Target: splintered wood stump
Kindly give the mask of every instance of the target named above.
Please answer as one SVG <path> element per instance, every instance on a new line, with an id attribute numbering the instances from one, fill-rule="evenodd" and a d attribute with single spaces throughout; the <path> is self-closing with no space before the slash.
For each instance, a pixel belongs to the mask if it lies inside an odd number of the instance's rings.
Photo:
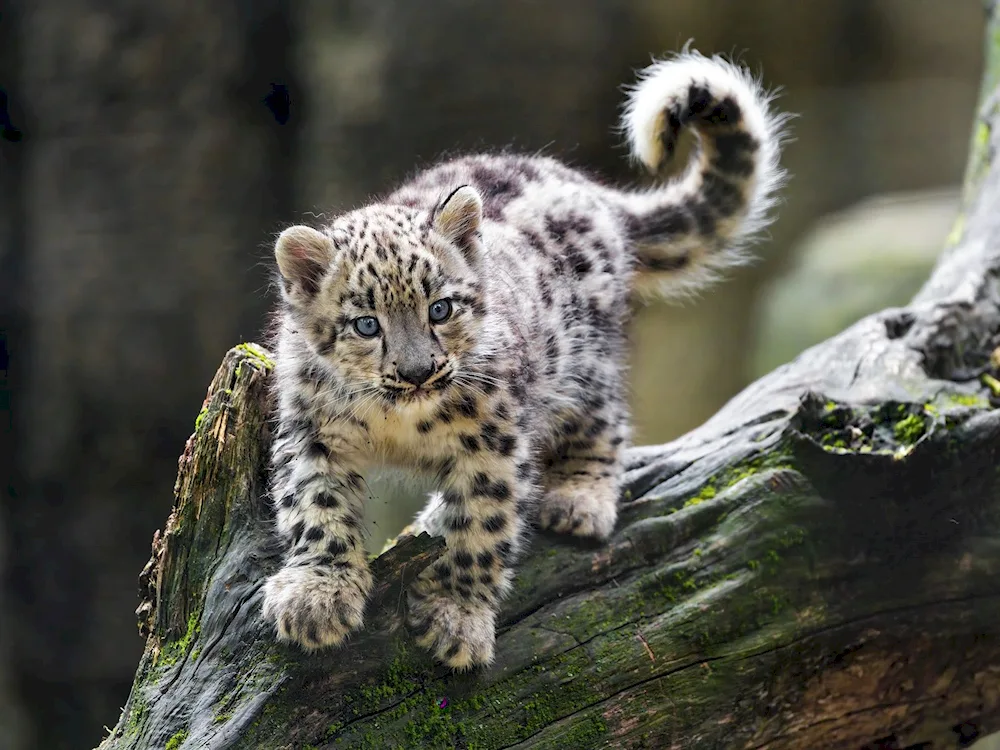
<path id="1" fill-rule="evenodd" d="M 537 537 L 502 613 L 495 665 L 459 676 L 435 665 L 400 629 L 403 586 L 442 551 L 441 539 L 407 537 L 373 562 L 377 586 L 363 630 L 341 648 L 310 655 L 277 643 L 260 616 L 262 582 L 279 564 L 269 533 L 271 514 L 266 496 L 269 353 L 250 344 L 230 350 L 216 376 L 180 463 L 175 507 L 141 577 L 144 599 L 138 614 L 148 641 L 127 704 L 102 748 L 651 748 L 959 748 L 1000 727 L 1000 409 L 997 348 L 1000 338 L 1000 171 L 995 160 L 1000 46 L 990 42 L 981 116 L 973 140 L 963 213 L 933 277 L 909 306 L 873 315 L 748 387 L 702 427 L 669 444 L 631 450 L 620 523 L 607 545 Z M 1000 29 L 994 14 L 989 39 Z"/>

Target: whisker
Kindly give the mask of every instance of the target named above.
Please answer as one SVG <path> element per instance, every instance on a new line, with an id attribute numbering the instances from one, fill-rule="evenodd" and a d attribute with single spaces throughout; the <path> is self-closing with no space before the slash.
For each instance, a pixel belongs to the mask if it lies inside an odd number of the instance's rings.
<path id="1" fill-rule="evenodd" d="M 475 372 L 466 372 L 462 374 L 469 378 L 485 383 L 499 386 L 502 385 L 502 381 L 498 378 Z"/>
<path id="2" fill-rule="evenodd" d="M 488 398 L 488 395 L 480 388 L 476 385 L 470 382 L 462 381 L 456 378 L 455 382 L 467 389 L 480 396 L 484 398 Z"/>

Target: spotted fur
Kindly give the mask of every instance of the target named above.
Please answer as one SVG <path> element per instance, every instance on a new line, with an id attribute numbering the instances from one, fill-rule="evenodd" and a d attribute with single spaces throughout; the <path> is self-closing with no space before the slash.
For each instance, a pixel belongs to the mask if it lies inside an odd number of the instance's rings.
<path id="1" fill-rule="evenodd" d="M 407 623 L 417 640 L 454 669 L 487 664 L 493 659 L 495 621 L 529 522 L 562 533 L 604 539 L 614 530 L 629 423 L 624 378 L 628 300 L 637 272 L 653 275 L 664 294 L 706 282 L 713 271 L 738 261 L 748 238 L 765 226 L 781 176 L 778 155 L 783 118 L 770 112 L 770 98 L 745 72 L 723 61 L 687 52 L 648 68 L 630 95 L 623 125 L 634 156 L 654 172 L 661 172 L 682 129 L 691 128 L 699 138 L 699 152 L 682 176 L 650 191 L 610 188 L 548 157 L 478 155 L 447 162 L 422 173 L 384 199 L 341 216 L 320 230 L 297 225 L 282 232 L 275 249 L 284 294 L 276 345 L 279 424 L 273 449 L 273 492 L 279 533 L 287 548 L 283 566 L 265 585 L 264 614 L 276 623 L 278 636 L 310 649 L 337 644 L 362 623 L 364 604 L 372 583 L 362 543 L 364 476 L 381 466 L 403 467 L 432 478 L 441 489 L 417 519 L 417 526 L 447 537 L 447 551 L 409 589 Z"/>

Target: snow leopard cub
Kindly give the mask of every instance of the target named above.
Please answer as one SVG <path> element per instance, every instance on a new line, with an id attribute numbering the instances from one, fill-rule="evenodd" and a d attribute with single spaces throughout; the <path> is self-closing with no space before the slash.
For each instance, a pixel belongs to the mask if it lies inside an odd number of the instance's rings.
<path id="1" fill-rule="evenodd" d="M 629 190 L 607 186 L 548 157 L 481 154 L 444 163 L 422 173 L 384 199 L 343 215 L 319 230 L 297 225 L 282 232 L 274 247 L 283 291 L 276 345 L 279 422 L 273 447 L 273 489 L 277 529 L 286 547 L 283 565 L 264 585 L 264 616 L 275 623 L 279 637 L 310 649 L 335 645 L 360 626 L 372 581 L 363 547 L 364 474 L 379 466 L 404 467 L 434 478 L 440 490 L 417 524 L 446 538 L 447 551 L 408 590 L 406 621 L 416 640 L 442 662 L 459 670 L 492 662 L 498 606 L 511 584 L 512 568 L 530 523 L 561 533 L 604 539 L 614 530 L 629 425 L 624 378 L 629 291 L 637 274 L 654 281 L 665 295 L 698 288 L 722 268 L 742 261 L 741 249 L 767 223 L 783 173 L 778 164 L 784 117 L 771 111 L 770 96 L 742 68 L 688 51 L 648 67 L 630 93 L 622 125 L 633 155 L 652 172 L 663 172 L 683 128 L 697 134 L 698 150 L 684 173 L 655 189 Z"/>

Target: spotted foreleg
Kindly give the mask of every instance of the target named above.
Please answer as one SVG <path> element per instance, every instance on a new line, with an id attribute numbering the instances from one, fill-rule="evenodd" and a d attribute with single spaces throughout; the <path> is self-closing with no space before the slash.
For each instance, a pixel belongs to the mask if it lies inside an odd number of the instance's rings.
<path id="1" fill-rule="evenodd" d="M 335 456 L 351 455 L 340 437 L 328 435 L 319 437 L 302 422 L 290 421 L 279 429 L 273 452 L 274 473 L 273 488 L 277 531 L 286 549 L 282 567 L 265 582 L 263 612 L 265 618 L 274 622 L 280 639 L 297 643 L 307 650 L 338 644 L 353 630 L 362 626 L 365 602 L 372 584 L 362 540 L 362 512 L 363 482 L 361 475 Z"/>
<path id="2" fill-rule="evenodd" d="M 434 513 L 434 526 L 444 532 L 447 544 L 445 555 L 421 574 L 409 591 L 408 624 L 418 643 L 431 651 L 439 661 L 460 670 L 491 663 L 494 657 L 495 627 L 499 604 L 510 588 L 513 572 L 511 566 L 520 547 L 526 505 L 530 504 L 537 491 L 533 468 L 527 457 L 527 449 L 512 436 L 499 434 L 495 451 L 483 444 L 472 454 L 465 452 L 455 463 L 445 480 L 443 490 Z"/>

